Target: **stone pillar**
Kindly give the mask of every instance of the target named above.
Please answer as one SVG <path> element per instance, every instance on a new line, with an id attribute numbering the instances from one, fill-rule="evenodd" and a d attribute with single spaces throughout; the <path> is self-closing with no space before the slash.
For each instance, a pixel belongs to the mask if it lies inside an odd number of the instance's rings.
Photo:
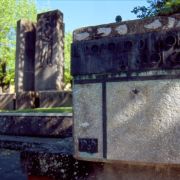
<path id="1" fill-rule="evenodd" d="M 55 10 L 57 11 L 52 11 L 44 13 L 38 15 L 37 20 L 36 41 L 36 45 L 35 66 L 35 89 L 36 91 L 57 90 L 61 90 L 63 86 L 63 81 L 64 59 L 64 42 L 63 37 L 64 39 L 64 33 L 63 14 L 59 11 Z"/>
<path id="2" fill-rule="evenodd" d="M 34 89 L 34 69 L 35 53 L 35 49 L 36 27 L 35 23 L 33 23 L 27 20 L 19 20 L 17 23 L 17 33 L 16 52 L 16 56 L 15 85 L 15 89 L 16 93 L 22 92 L 25 91 L 33 91 Z"/>

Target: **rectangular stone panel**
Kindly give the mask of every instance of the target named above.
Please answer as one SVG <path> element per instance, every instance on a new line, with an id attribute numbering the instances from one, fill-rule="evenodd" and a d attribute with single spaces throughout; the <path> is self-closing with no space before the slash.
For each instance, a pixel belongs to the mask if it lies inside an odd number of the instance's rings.
<path id="1" fill-rule="evenodd" d="M 35 48 L 36 28 L 36 24 L 27 20 L 21 20 L 17 22 L 17 33 L 16 52 L 16 60 L 15 79 L 15 89 L 16 93 L 22 92 L 25 91 L 33 91 L 34 89 L 34 72 L 35 52 Z"/>
<path id="2" fill-rule="evenodd" d="M 119 37 L 111 37 L 94 40 L 80 41 L 74 42 L 72 45 L 72 76 L 81 75 L 86 75 L 108 73 L 122 73 L 120 72 L 128 73 L 130 77 L 132 72 L 152 70 L 157 69 L 155 70 L 175 69 L 180 68 L 180 45 L 179 41 L 180 33 L 180 29 L 175 29 L 170 31 L 156 32 L 150 32 L 142 34 L 128 35 L 123 36 Z"/>
<path id="3" fill-rule="evenodd" d="M 74 115 L 73 113 L 74 121 L 74 134 L 73 132 L 74 138 L 75 152 L 75 156 L 79 158 L 102 158 L 103 154 L 103 150 L 102 129 L 102 85 L 100 84 L 81 84 L 77 85 L 75 84 L 73 88 L 73 105 Z M 96 143 L 94 148 L 92 148 L 91 144 L 95 142 Z M 88 148 L 88 146 L 91 146 L 91 147 Z M 90 144 L 87 143 L 90 142 Z M 91 153 L 88 152 L 91 151 Z"/>
<path id="4" fill-rule="evenodd" d="M 163 163 L 180 164 L 180 120 L 179 122 L 180 114 L 180 82 L 178 78 L 173 80 L 158 80 L 140 81 L 118 82 L 111 82 L 107 83 L 107 160 L 116 160 L 132 162 L 155 163 Z"/>
<path id="5" fill-rule="evenodd" d="M 52 11 L 44 13 L 38 15 L 37 21 L 36 40 L 36 45 L 35 66 L 35 90 L 37 91 L 52 90 L 61 90 L 63 86 L 64 62 L 64 32 L 63 15 L 60 11 L 56 10 L 57 11 Z"/>

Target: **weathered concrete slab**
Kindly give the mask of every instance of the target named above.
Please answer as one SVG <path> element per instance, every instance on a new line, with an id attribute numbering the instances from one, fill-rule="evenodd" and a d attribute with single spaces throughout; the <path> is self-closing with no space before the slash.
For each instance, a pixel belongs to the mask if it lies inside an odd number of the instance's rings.
<path id="1" fill-rule="evenodd" d="M 70 137 L 72 136 L 72 114 L 70 113 L 49 113 L 51 114 L 45 113 L 0 113 L 0 134 L 3 135 L 25 136 L 29 136 L 50 137 L 57 137 L 61 138 Z"/>
<path id="2" fill-rule="evenodd" d="M 34 72 L 35 52 L 35 48 L 36 28 L 36 24 L 27 20 L 21 20 L 17 22 L 17 33 L 16 52 L 16 62 L 15 81 L 15 89 L 16 93 L 17 93 L 25 91 L 33 91 L 34 89 Z"/>
<path id="3" fill-rule="evenodd" d="M 154 81 L 142 81 L 118 82 L 107 83 L 107 155 L 107 159 L 115 160 L 156 163 L 165 163 L 180 164 L 180 160 L 179 156 L 180 152 L 180 131 L 179 133 L 180 126 L 179 122 L 180 94 L 180 80 L 156 80 Z"/>
<path id="4" fill-rule="evenodd" d="M 74 132 L 75 152 L 75 156 L 77 156 L 85 157 L 89 155 L 85 152 L 79 152 L 79 138 L 93 138 L 98 139 L 98 152 L 92 154 L 90 155 L 94 158 L 102 158 L 103 151 L 102 132 L 102 88 L 101 84 L 87 84 L 83 85 L 74 85 L 73 90 L 73 101 L 74 105 L 73 109 L 74 113 L 73 116 L 75 121 L 74 122 Z"/>
<path id="5" fill-rule="evenodd" d="M 105 24 L 96 26 L 91 26 L 78 29 L 73 32 L 73 41 L 79 41 L 88 40 L 99 39 L 107 37 L 113 37 L 129 35 L 136 34 L 141 34 L 148 32 L 161 31 L 165 31 L 175 29 L 180 27 L 180 14 L 179 13 L 169 16 L 160 16 L 152 17 L 140 20 L 125 21 L 118 23 Z"/>
<path id="6" fill-rule="evenodd" d="M 35 66 L 35 91 L 56 90 L 62 90 L 63 85 L 63 81 L 64 75 L 63 76 L 64 64 L 64 51 L 63 53 L 64 45 L 64 32 L 63 15 L 60 11 L 56 10 L 57 11 L 52 11 L 44 13 L 38 15 L 37 20 L 38 20 L 37 24 L 36 37 L 36 45 Z"/>

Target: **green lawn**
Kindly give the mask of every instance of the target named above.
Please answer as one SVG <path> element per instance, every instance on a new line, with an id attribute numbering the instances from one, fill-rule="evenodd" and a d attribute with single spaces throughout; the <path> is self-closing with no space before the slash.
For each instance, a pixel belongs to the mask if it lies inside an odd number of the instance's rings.
<path id="1" fill-rule="evenodd" d="M 15 110 L 8 111 L 4 110 L 0 110 L 0 112 L 6 112 L 21 113 L 44 113 L 42 112 L 47 113 L 62 113 L 66 112 L 67 113 L 71 113 L 72 111 L 72 107 L 54 107 L 52 108 L 39 108 L 31 109 Z"/>

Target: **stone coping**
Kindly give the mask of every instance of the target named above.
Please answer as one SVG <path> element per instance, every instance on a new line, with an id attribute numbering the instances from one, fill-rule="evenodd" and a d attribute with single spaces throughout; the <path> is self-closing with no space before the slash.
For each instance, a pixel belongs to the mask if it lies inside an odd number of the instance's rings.
<path id="1" fill-rule="evenodd" d="M 27 113 L 13 112 L 2 112 L 1 111 L 0 116 L 34 116 L 38 117 L 39 116 L 45 116 L 52 117 L 50 116 L 55 117 L 72 117 L 72 113 L 41 113 L 35 112 Z"/>
<path id="2" fill-rule="evenodd" d="M 156 31 L 165 31 L 176 28 L 180 28 L 180 13 L 179 13 L 168 16 L 156 16 L 148 18 L 143 19 L 139 19 L 127 21 L 123 21 L 119 23 L 113 23 L 105 24 L 94 26 L 84 27 L 77 29 L 73 31 L 73 40 L 74 42 L 79 41 L 89 40 L 98 39 L 106 37 L 124 36 L 125 35 L 138 34 Z"/>
<path id="3" fill-rule="evenodd" d="M 0 135 L 0 149 L 5 148 L 3 149 L 18 150 L 22 151 L 27 150 L 36 152 L 55 153 L 64 153 L 68 155 L 72 155 L 73 151 L 73 141 L 72 137 L 64 138 L 44 138 L 36 137 L 16 136 Z"/>

